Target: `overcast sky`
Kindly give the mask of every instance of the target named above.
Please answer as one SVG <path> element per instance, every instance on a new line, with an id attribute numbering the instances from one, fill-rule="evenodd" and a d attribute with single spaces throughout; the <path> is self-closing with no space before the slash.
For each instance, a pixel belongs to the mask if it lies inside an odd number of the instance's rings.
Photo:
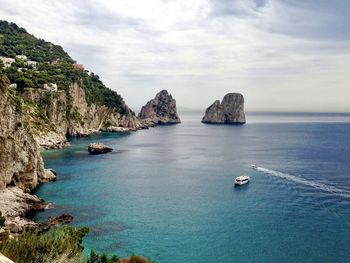
<path id="1" fill-rule="evenodd" d="M 84 64 L 87 69 L 99 75 L 106 85 L 120 93 L 128 104 L 136 111 L 162 89 L 167 89 L 176 98 L 178 107 L 204 109 L 217 99 L 221 99 L 227 92 L 241 92 L 245 97 L 247 110 L 302 111 L 350 111 L 350 0 L 161 0 L 51 0 L 0 0 L 0 19 L 14 22 L 36 36 L 62 46 L 78 62 Z"/>

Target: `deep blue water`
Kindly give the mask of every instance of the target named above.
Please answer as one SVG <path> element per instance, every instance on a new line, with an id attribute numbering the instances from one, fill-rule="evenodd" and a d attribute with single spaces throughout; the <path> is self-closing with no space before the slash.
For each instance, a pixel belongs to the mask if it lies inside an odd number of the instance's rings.
<path id="1" fill-rule="evenodd" d="M 242 126 L 206 125 L 200 123 L 201 113 L 183 113 L 181 125 L 159 127 L 128 134 L 105 133 L 86 138 L 72 139 L 70 149 L 44 151 L 45 165 L 58 171 L 58 181 L 40 186 L 36 194 L 53 204 L 53 208 L 37 215 L 36 220 L 44 220 L 50 215 L 68 213 L 74 216 L 74 224 L 91 227 L 91 232 L 85 240 L 86 250 L 93 249 L 125 256 L 133 253 L 140 254 L 162 262 L 350 262 L 350 114 L 247 114 L 248 123 Z M 115 151 L 106 155 L 91 156 L 86 152 L 89 142 L 102 142 L 113 147 Z M 242 187 L 233 187 L 233 178 L 242 174 L 251 175 L 251 183 Z M 257 163 L 260 168 L 256 171 L 249 167 L 251 163 Z"/>

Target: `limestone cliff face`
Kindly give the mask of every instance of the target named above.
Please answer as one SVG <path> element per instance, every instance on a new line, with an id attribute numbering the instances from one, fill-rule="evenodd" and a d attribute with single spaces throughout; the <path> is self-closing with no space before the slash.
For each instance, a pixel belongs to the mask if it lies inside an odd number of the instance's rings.
<path id="1" fill-rule="evenodd" d="M 230 93 L 225 95 L 221 103 L 217 100 L 209 107 L 208 107 L 202 120 L 203 123 L 218 124 L 243 124 L 247 121 L 245 120 L 244 105 L 244 98 L 242 94 L 236 93 Z"/>
<path id="2" fill-rule="evenodd" d="M 8 186 L 16 186 L 27 192 L 35 188 L 40 181 L 45 177 L 45 173 L 43 165 L 43 161 L 34 138 L 28 130 L 21 107 L 22 102 L 12 94 L 10 90 L 8 90 L 6 80 L 0 77 L 0 150 L 0 189 L 4 189 Z"/>
<path id="3" fill-rule="evenodd" d="M 86 99 L 84 90 L 76 83 L 69 87 L 69 95 L 63 91 L 52 92 L 42 89 L 25 89 L 23 96 L 27 106 L 26 113 L 26 117 L 35 139 L 40 146 L 44 148 L 61 148 L 67 145 L 67 136 L 85 136 L 100 131 L 126 131 L 139 129 L 140 124 L 139 120 L 125 104 L 126 113 L 121 114 L 110 108 L 93 104 L 88 105 Z"/>
<path id="4" fill-rule="evenodd" d="M 155 98 L 151 100 L 144 106 L 142 108 L 138 116 L 146 125 L 151 126 L 161 124 L 176 124 L 181 122 L 178 116 L 176 106 L 176 100 L 172 98 L 172 96 L 165 90 L 163 90 L 157 94 Z"/>

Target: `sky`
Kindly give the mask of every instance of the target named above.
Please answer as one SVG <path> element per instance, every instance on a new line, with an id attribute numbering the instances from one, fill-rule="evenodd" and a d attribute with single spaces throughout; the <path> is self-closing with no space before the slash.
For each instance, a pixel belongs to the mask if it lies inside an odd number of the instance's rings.
<path id="1" fill-rule="evenodd" d="M 167 89 L 177 101 L 177 107 L 203 110 L 215 101 L 230 92 L 238 92 L 244 94 L 246 111 L 331 111 L 350 112 L 350 0 L 161 0 L 8 0 L 0 0 L 0 19 L 16 23 L 35 36 L 60 45 L 69 53 L 71 57 L 84 65 L 86 69 L 96 73 L 107 86 L 121 94 L 129 106 L 136 111 L 162 89 Z"/>

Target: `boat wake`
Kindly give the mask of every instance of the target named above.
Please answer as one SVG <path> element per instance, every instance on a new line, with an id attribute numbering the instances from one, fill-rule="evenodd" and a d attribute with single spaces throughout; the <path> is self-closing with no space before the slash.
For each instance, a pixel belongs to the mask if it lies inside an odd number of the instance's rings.
<path id="1" fill-rule="evenodd" d="M 322 183 L 310 181 L 293 175 L 276 171 L 261 167 L 255 167 L 254 169 L 268 175 L 278 177 L 301 184 L 312 187 L 325 192 L 329 192 L 330 193 L 341 197 L 350 199 L 350 191 L 348 191 L 344 189 L 340 189 L 336 187 L 327 185 Z"/>

